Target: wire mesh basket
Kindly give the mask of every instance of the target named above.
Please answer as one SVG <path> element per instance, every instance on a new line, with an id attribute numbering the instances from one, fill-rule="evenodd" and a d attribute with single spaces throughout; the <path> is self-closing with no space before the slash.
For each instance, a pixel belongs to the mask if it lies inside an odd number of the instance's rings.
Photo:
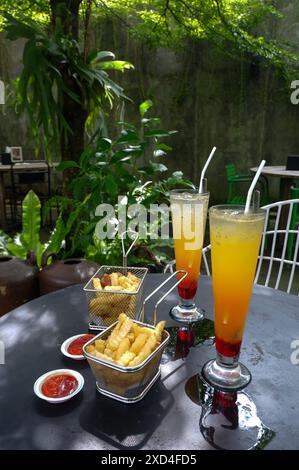
<path id="1" fill-rule="evenodd" d="M 90 321 L 88 326 L 93 330 L 100 330 L 108 327 L 115 323 L 121 313 L 124 313 L 132 319 L 137 318 L 141 309 L 142 294 L 144 285 L 144 280 L 148 270 L 147 268 L 133 267 L 107 266 L 103 265 L 93 276 L 84 287 L 87 301 Z M 114 273 L 120 273 L 126 277 L 130 273 L 139 279 L 139 283 L 136 291 L 130 292 L 123 290 L 100 290 L 94 287 L 94 278 L 100 278 L 105 274 L 111 274 Z"/>
<path id="2" fill-rule="evenodd" d="M 116 364 L 108 363 L 90 354 L 86 351 L 86 347 L 99 339 L 106 339 L 117 324 L 117 323 L 103 331 L 84 346 L 83 352 L 90 366 L 96 381 L 96 386 L 99 393 L 119 401 L 126 403 L 133 403 L 141 400 L 146 394 L 160 376 L 160 364 L 163 351 L 169 339 L 169 333 L 165 330 L 163 333 L 161 344 L 143 363 L 135 367 L 129 367 L 125 368 Z M 154 329 L 153 325 L 148 325 L 134 320 L 134 323 Z"/>
<path id="3" fill-rule="evenodd" d="M 144 361 L 136 366 L 126 367 L 113 363 L 87 352 L 88 347 L 94 344 L 98 340 L 106 340 L 117 324 L 116 322 L 84 345 L 83 349 L 83 353 L 89 364 L 96 380 L 96 386 L 99 393 L 124 403 L 135 403 L 139 401 L 144 397 L 160 376 L 160 365 L 163 352 L 169 340 L 169 334 L 165 329 L 162 333 L 161 343 Z M 145 323 L 144 322 L 144 307 L 147 301 L 175 276 L 179 273 L 184 273 L 184 276 L 175 283 L 158 301 L 155 305 L 153 312 L 153 320 L 155 325 L 157 320 L 157 309 L 160 304 L 169 294 L 187 275 L 187 271 L 179 270 L 174 273 L 168 278 L 144 299 L 141 311 L 142 321 L 133 320 L 133 322 L 143 327 L 155 330 L 155 326 Z"/>

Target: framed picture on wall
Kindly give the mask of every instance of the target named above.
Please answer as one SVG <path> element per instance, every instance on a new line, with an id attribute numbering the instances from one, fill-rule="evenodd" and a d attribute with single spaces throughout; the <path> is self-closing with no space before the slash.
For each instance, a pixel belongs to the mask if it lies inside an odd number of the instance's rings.
<path id="1" fill-rule="evenodd" d="M 14 163 L 23 162 L 23 158 L 22 147 L 12 147 L 10 148 L 11 158 L 11 162 Z"/>

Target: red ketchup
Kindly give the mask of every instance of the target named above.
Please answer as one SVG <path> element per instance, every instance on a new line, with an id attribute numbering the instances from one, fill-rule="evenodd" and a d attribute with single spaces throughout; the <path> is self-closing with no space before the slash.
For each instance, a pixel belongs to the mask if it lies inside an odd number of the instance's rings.
<path id="1" fill-rule="evenodd" d="M 83 346 L 95 336 L 91 334 L 87 334 L 79 337 L 73 341 L 72 341 L 67 350 L 68 353 L 72 355 L 83 355 Z"/>
<path id="2" fill-rule="evenodd" d="M 48 377 L 43 383 L 41 387 L 41 390 L 44 395 L 50 398 L 60 398 L 65 397 L 69 395 L 75 391 L 78 385 L 77 379 L 73 375 L 67 374 L 54 374 Z"/>

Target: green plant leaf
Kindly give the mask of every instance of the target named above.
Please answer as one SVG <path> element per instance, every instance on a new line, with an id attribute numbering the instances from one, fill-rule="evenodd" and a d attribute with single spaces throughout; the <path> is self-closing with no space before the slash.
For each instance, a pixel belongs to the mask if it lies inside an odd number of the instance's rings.
<path id="1" fill-rule="evenodd" d="M 13 241 L 10 236 L 7 235 L 4 231 L 0 230 L 0 256 L 6 255 L 10 254 L 9 253 L 7 246 L 9 243 L 13 243 Z"/>
<path id="2" fill-rule="evenodd" d="M 133 130 L 131 131 L 136 131 L 136 126 L 132 124 L 125 121 L 117 121 L 115 124 L 119 126 L 124 127 L 126 129 Z"/>
<path id="3" fill-rule="evenodd" d="M 106 138 L 101 138 L 97 143 L 97 148 L 98 148 L 102 151 L 110 150 L 112 145 L 112 141 L 110 139 Z"/>
<path id="4" fill-rule="evenodd" d="M 36 252 L 38 248 L 40 241 L 39 237 L 41 220 L 41 205 L 40 201 L 38 197 L 34 192 L 35 191 L 30 190 L 24 199 L 22 205 L 22 232 L 20 236 L 20 240 L 23 246 L 27 251 L 32 250 Z"/>
<path id="5" fill-rule="evenodd" d="M 158 129 L 154 130 L 148 131 L 144 133 L 144 137 L 157 137 L 155 138 L 167 137 L 173 134 L 177 133 L 177 131 L 175 130 L 171 131 L 167 131 L 162 129 Z"/>
<path id="6" fill-rule="evenodd" d="M 144 125 L 149 126 L 151 124 L 157 124 L 161 122 L 160 118 L 159 118 L 153 117 L 155 118 L 143 118 L 141 121 Z"/>
<path id="7" fill-rule="evenodd" d="M 115 70 L 122 71 L 130 69 L 134 69 L 134 68 L 133 64 L 129 63 L 129 62 L 117 60 L 112 60 L 114 61 L 107 61 L 101 62 L 99 63 L 99 67 L 103 70 Z"/>
<path id="8" fill-rule="evenodd" d="M 112 174 L 109 174 L 105 179 L 104 185 L 107 192 L 112 195 L 116 195 L 118 191 L 118 186 Z"/>
<path id="9" fill-rule="evenodd" d="M 154 150 L 153 155 L 155 158 L 159 158 L 164 156 L 168 154 L 165 151 L 158 149 L 156 150 Z"/>
<path id="10" fill-rule="evenodd" d="M 156 149 L 157 149 L 167 152 L 172 150 L 172 146 L 171 148 L 170 146 L 163 143 L 158 143 L 155 145 Z"/>
<path id="11" fill-rule="evenodd" d="M 168 170 L 168 168 L 163 164 L 159 163 L 155 163 L 151 162 L 151 166 L 155 173 L 156 172 L 164 172 Z"/>
<path id="12" fill-rule="evenodd" d="M 126 144 L 139 143 L 140 141 L 140 139 L 137 133 L 132 131 L 126 131 L 128 132 L 124 132 L 121 137 L 117 140 L 117 143 L 122 144 Z"/>
<path id="13" fill-rule="evenodd" d="M 104 59 L 109 58 L 112 60 L 116 59 L 115 58 L 115 54 L 113 52 L 109 51 L 101 51 L 97 53 L 96 56 L 95 60 L 98 61 L 100 61 Z"/>
<path id="14" fill-rule="evenodd" d="M 140 116 L 143 118 L 146 112 L 153 106 L 153 102 L 150 100 L 146 100 L 140 104 L 139 107 Z"/>
<path id="15" fill-rule="evenodd" d="M 63 243 L 65 239 L 66 233 L 66 228 L 62 218 L 62 214 L 60 214 L 57 219 L 56 222 L 55 227 L 50 236 L 47 246 L 46 251 L 51 252 L 59 253 L 61 249 Z"/>
<path id="16" fill-rule="evenodd" d="M 176 171 L 172 173 L 172 176 L 175 178 L 179 179 L 183 178 L 183 172 L 181 171 Z"/>
<path id="17" fill-rule="evenodd" d="M 59 171 L 63 171 L 67 169 L 76 168 L 80 168 L 78 164 L 74 161 L 70 160 L 66 161 L 62 161 L 57 167 L 56 165 L 56 170 Z"/>
<path id="18" fill-rule="evenodd" d="M 25 259 L 27 255 L 27 251 L 24 246 L 15 244 L 16 243 L 8 243 L 7 246 L 8 253 L 14 256 L 18 257 L 22 259 Z"/>

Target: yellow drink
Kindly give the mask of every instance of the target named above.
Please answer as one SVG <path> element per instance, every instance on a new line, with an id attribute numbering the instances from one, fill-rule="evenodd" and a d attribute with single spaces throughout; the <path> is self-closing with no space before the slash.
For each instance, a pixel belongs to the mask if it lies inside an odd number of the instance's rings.
<path id="1" fill-rule="evenodd" d="M 181 190 L 171 191 L 171 206 L 176 267 L 177 270 L 184 270 L 188 272 L 188 276 L 182 281 L 178 288 L 180 299 L 180 305 L 174 308 L 172 312 L 172 316 L 179 321 L 193 321 L 201 318 L 202 312 L 197 311 L 193 300 L 196 294 L 200 269 L 205 227 L 209 198 L 209 193 L 203 193 L 199 194 L 195 191 Z"/>
<path id="2" fill-rule="evenodd" d="M 262 211 L 244 215 L 244 208 L 232 208 L 219 206 L 210 209 L 211 248 L 213 285 L 215 316 L 215 330 L 217 351 L 224 356 L 232 357 L 239 355 L 252 289 L 265 217 Z"/>

